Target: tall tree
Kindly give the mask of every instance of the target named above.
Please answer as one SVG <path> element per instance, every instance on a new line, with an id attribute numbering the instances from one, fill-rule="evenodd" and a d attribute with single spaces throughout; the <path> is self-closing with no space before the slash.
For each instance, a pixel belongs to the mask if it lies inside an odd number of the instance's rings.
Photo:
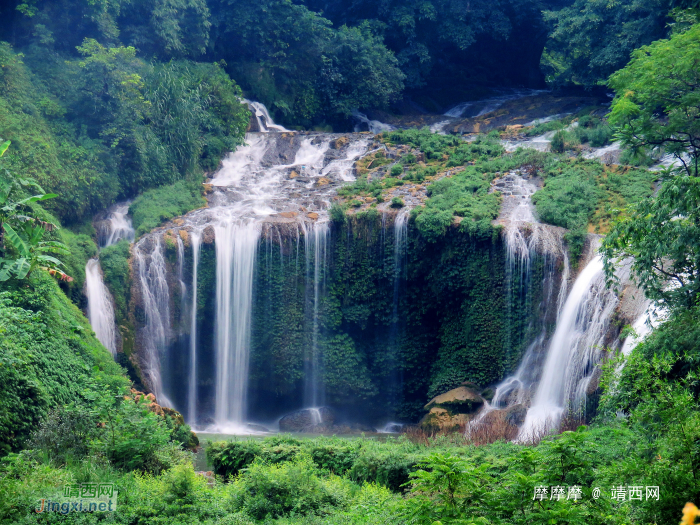
<path id="1" fill-rule="evenodd" d="M 678 163 L 664 173 L 661 188 L 657 195 L 631 208 L 627 216 L 615 225 L 603 244 L 608 274 L 612 277 L 616 260 L 633 257 L 633 271 L 649 297 L 673 306 L 689 308 L 697 302 L 700 287 L 700 23 L 688 30 L 635 51 L 629 64 L 611 77 L 610 84 L 616 92 L 609 119 L 618 128 L 619 136 L 625 145 L 635 148 L 658 148 L 673 155 Z"/>

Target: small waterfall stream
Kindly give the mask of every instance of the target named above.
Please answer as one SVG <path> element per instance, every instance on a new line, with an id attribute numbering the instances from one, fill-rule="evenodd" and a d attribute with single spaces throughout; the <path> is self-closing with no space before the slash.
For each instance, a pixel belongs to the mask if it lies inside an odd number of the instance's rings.
<path id="1" fill-rule="evenodd" d="M 160 368 L 160 359 L 165 353 L 171 333 L 170 314 L 170 295 L 167 280 L 167 272 L 163 248 L 160 236 L 153 239 L 147 237 L 134 246 L 133 252 L 138 279 L 142 296 L 142 303 L 146 321 L 144 329 L 142 356 L 142 371 L 159 404 L 171 407 L 174 405 L 165 394 Z"/>
<path id="2" fill-rule="evenodd" d="M 192 249 L 192 285 L 190 314 L 191 318 L 190 323 L 189 369 L 188 380 L 188 420 L 191 426 L 196 426 L 198 421 L 197 412 L 197 403 L 198 399 L 197 384 L 197 312 L 198 290 L 198 273 L 199 257 L 201 238 L 201 233 L 197 232 L 190 232 L 189 236 Z"/>
<path id="3" fill-rule="evenodd" d="M 245 420 L 249 357 L 254 264 L 260 232 L 258 225 L 254 221 L 238 222 L 232 221 L 215 226 L 217 263 L 216 272 L 216 376 L 215 419 L 218 427 L 222 429 L 231 425 L 235 428 L 241 426 Z"/>
<path id="4" fill-rule="evenodd" d="M 116 330 L 114 309 L 112 304 L 113 300 L 108 290 L 103 281 L 99 261 L 96 257 L 88 261 L 85 270 L 86 278 L 85 285 L 88 302 L 88 318 L 96 335 L 98 340 L 115 356 L 117 351 Z"/>
<path id="5" fill-rule="evenodd" d="M 314 223 L 312 230 L 305 235 L 305 250 L 307 257 L 307 276 L 313 283 L 312 312 L 311 310 L 312 337 L 310 353 L 306 361 L 305 405 L 311 407 L 317 407 L 325 403 L 325 393 L 323 385 L 323 365 L 322 358 L 318 343 L 319 335 L 319 320 L 321 295 L 324 287 L 327 262 L 327 249 L 330 230 L 328 221 Z M 313 253 L 313 275 L 308 275 L 310 271 L 310 260 Z"/>
<path id="6" fill-rule="evenodd" d="M 115 356 L 117 352 L 118 336 L 112 296 L 104 283 L 99 258 L 95 257 L 87 262 L 85 270 L 86 277 L 85 286 L 85 294 L 87 298 L 87 315 L 95 334 L 100 342 Z M 96 222 L 99 248 L 104 248 L 112 245 L 123 239 L 133 242 L 135 234 L 128 212 L 130 203 L 126 202 L 112 206 L 105 219 Z"/>

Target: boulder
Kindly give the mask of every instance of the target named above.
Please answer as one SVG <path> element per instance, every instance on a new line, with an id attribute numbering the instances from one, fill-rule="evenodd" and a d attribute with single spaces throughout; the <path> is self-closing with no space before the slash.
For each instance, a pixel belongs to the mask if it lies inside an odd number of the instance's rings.
<path id="1" fill-rule="evenodd" d="M 427 431 L 453 431 L 458 430 L 469 422 L 470 416 L 466 414 L 452 414 L 446 409 L 439 407 L 432 407 L 427 415 L 424 416 L 420 422 L 420 426 Z"/>
<path id="2" fill-rule="evenodd" d="M 441 408 L 446 410 L 451 414 L 467 414 L 472 413 L 479 409 L 484 404 L 484 399 L 478 394 L 476 390 L 467 386 L 463 385 L 433 398 L 424 408 L 430 410 L 435 407 Z"/>
<path id="3" fill-rule="evenodd" d="M 205 244 L 210 244 L 214 243 L 215 239 L 215 232 L 214 227 L 210 225 L 203 229 L 202 242 Z"/>
<path id="4" fill-rule="evenodd" d="M 504 419 L 510 424 L 519 427 L 524 423 L 526 415 L 528 410 L 526 406 L 522 404 L 517 404 L 507 408 L 503 410 L 504 414 Z"/>
<path id="5" fill-rule="evenodd" d="M 280 419 L 279 424 L 280 431 L 285 432 L 305 432 L 324 427 L 331 427 L 335 420 L 335 415 L 332 409 L 328 407 L 321 407 L 316 409 L 310 408 L 301 409 L 286 415 Z"/>

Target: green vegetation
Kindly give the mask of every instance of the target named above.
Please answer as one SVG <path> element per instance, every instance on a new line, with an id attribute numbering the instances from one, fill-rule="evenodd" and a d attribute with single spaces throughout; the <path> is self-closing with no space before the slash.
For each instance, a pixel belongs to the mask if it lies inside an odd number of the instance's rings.
<path id="1" fill-rule="evenodd" d="M 622 257 L 634 257 L 633 269 L 637 279 L 649 297 L 674 306 L 693 308 L 700 290 L 700 260 L 698 252 L 698 200 L 700 196 L 698 181 L 700 157 L 700 128 L 696 117 L 700 108 L 698 101 L 698 72 L 700 24 L 686 31 L 635 52 L 629 65 L 611 77 L 611 85 L 617 90 L 611 113 L 611 121 L 619 127 L 622 140 L 632 148 L 659 147 L 675 156 L 679 166 L 665 170 L 660 191 L 652 199 L 645 199 L 631 206 L 626 216 L 614 225 L 603 246 L 610 276 L 616 260 Z"/>
<path id="2" fill-rule="evenodd" d="M 147 189 L 181 180 L 199 181 L 203 170 L 215 170 L 223 153 L 232 149 L 241 142 L 249 117 L 248 109 L 237 100 L 242 93 L 218 65 L 174 60 L 166 64 L 148 63 L 137 57 L 134 47 L 107 46 L 87 38 L 78 48 L 79 55 L 60 56 L 33 48 L 21 55 L 6 44 L 0 44 L 0 83 L 3 93 L 0 103 L 0 119 L 3 123 L 2 134 L 16 145 L 5 155 L 12 171 L 32 177 L 47 190 L 59 194 L 47 207 L 62 223 L 79 223 L 120 198 L 133 196 Z"/>
<path id="3" fill-rule="evenodd" d="M 137 197 L 130 206 L 129 212 L 132 216 L 133 225 L 137 236 L 148 232 L 159 226 L 163 222 L 178 216 L 183 215 L 189 211 L 205 206 L 207 201 L 201 196 L 199 188 L 181 181 L 174 184 L 147 191 Z"/>
<path id="4" fill-rule="evenodd" d="M 20 450 L 33 429 L 37 427 L 51 408 L 80 401 L 87 402 L 106 389 L 126 388 L 126 380 L 108 352 L 94 337 L 89 323 L 82 314 L 61 292 L 49 276 L 43 273 L 35 273 L 27 283 L 20 285 L 17 280 L 6 286 L 0 297 L 0 373 L 2 377 L 0 397 L 0 431 L 3 453 Z"/>

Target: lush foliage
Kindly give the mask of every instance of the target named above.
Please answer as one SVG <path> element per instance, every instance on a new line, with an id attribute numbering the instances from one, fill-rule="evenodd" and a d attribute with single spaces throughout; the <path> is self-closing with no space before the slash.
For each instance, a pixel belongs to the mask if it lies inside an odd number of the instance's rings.
<path id="1" fill-rule="evenodd" d="M 28 283 L 6 286 L 2 296 L 0 323 L 0 368 L 2 391 L 0 397 L 0 433 L 5 453 L 19 450 L 30 433 L 45 416 L 48 410 L 56 406 L 93 398 L 105 389 L 117 390 L 126 387 L 126 380 L 108 352 L 94 337 L 89 324 L 83 315 L 63 294 L 49 276 L 37 272 Z"/>
<path id="2" fill-rule="evenodd" d="M 146 233 L 159 226 L 162 222 L 184 214 L 192 210 L 202 207 L 207 204 L 199 192 L 199 188 L 181 181 L 174 184 L 147 191 L 137 197 L 130 206 L 129 212 L 132 217 L 133 225 L 137 235 Z"/>
<path id="3" fill-rule="evenodd" d="M 696 302 L 699 289 L 698 275 L 700 261 L 698 253 L 698 164 L 700 160 L 700 129 L 697 122 L 700 114 L 700 84 L 697 65 L 700 58 L 700 25 L 696 25 L 685 32 L 675 35 L 669 40 L 659 41 L 636 52 L 630 64 L 611 78 L 611 84 L 617 91 L 610 117 L 612 122 L 618 126 L 622 141 L 635 148 L 654 146 L 673 154 L 678 165 L 666 171 L 658 194 L 651 199 L 643 200 L 631 208 L 627 217 L 616 224 L 604 245 L 609 274 L 617 259 L 634 256 L 633 268 L 637 278 L 649 297 L 676 306 L 692 307 Z"/>
<path id="4" fill-rule="evenodd" d="M 668 40 L 661 40 L 634 52 L 632 59 L 627 66 L 611 76 L 609 84 L 616 92 L 610 115 L 610 122 L 616 126 L 622 142 L 633 148 L 655 147 L 674 156 L 689 175 L 697 177 L 700 172 L 700 68 L 700 23 Z"/>
<path id="5" fill-rule="evenodd" d="M 672 2 L 664 0 L 637 0 L 612 5 L 608 0 L 576 0 L 573 4 L 557 11 L 546 12 L 546 19 L 554 26 L 543 57 L 543 66 L 550 82 L 561 83 L 572 82 L 588 86 L 604 83 L 610 75 L 627 64 L 632 51 L 666 35 L 666 25 Z"/>
<path id="6" fill-rule="evenodd" d="M 249 111 L 239 102 L 240 91 L 219 65 L 182 61 L 163 64 L 150 64 L 137 57 L 134 47 L 110 47 L 87 38 L 78 48 L 81 58 L 74 56 L 64 57 L 33 48 L 23 57 L 5 44 L 0 45 L 0 82 L 3 86 L 0 110 L 3 122 L 3 134 L 16 145 L 5 156 L 13 171 L 31 176 L 46 189 L 61 195 L 46 205 L 64 223 L 78 222 L 113 203 L 117 197 L 132 196 L 146 189 L 183 180 L 200 182 L 202 170 L 215 170 L 222 155 L 240 143 L 249 118 Z"/>

